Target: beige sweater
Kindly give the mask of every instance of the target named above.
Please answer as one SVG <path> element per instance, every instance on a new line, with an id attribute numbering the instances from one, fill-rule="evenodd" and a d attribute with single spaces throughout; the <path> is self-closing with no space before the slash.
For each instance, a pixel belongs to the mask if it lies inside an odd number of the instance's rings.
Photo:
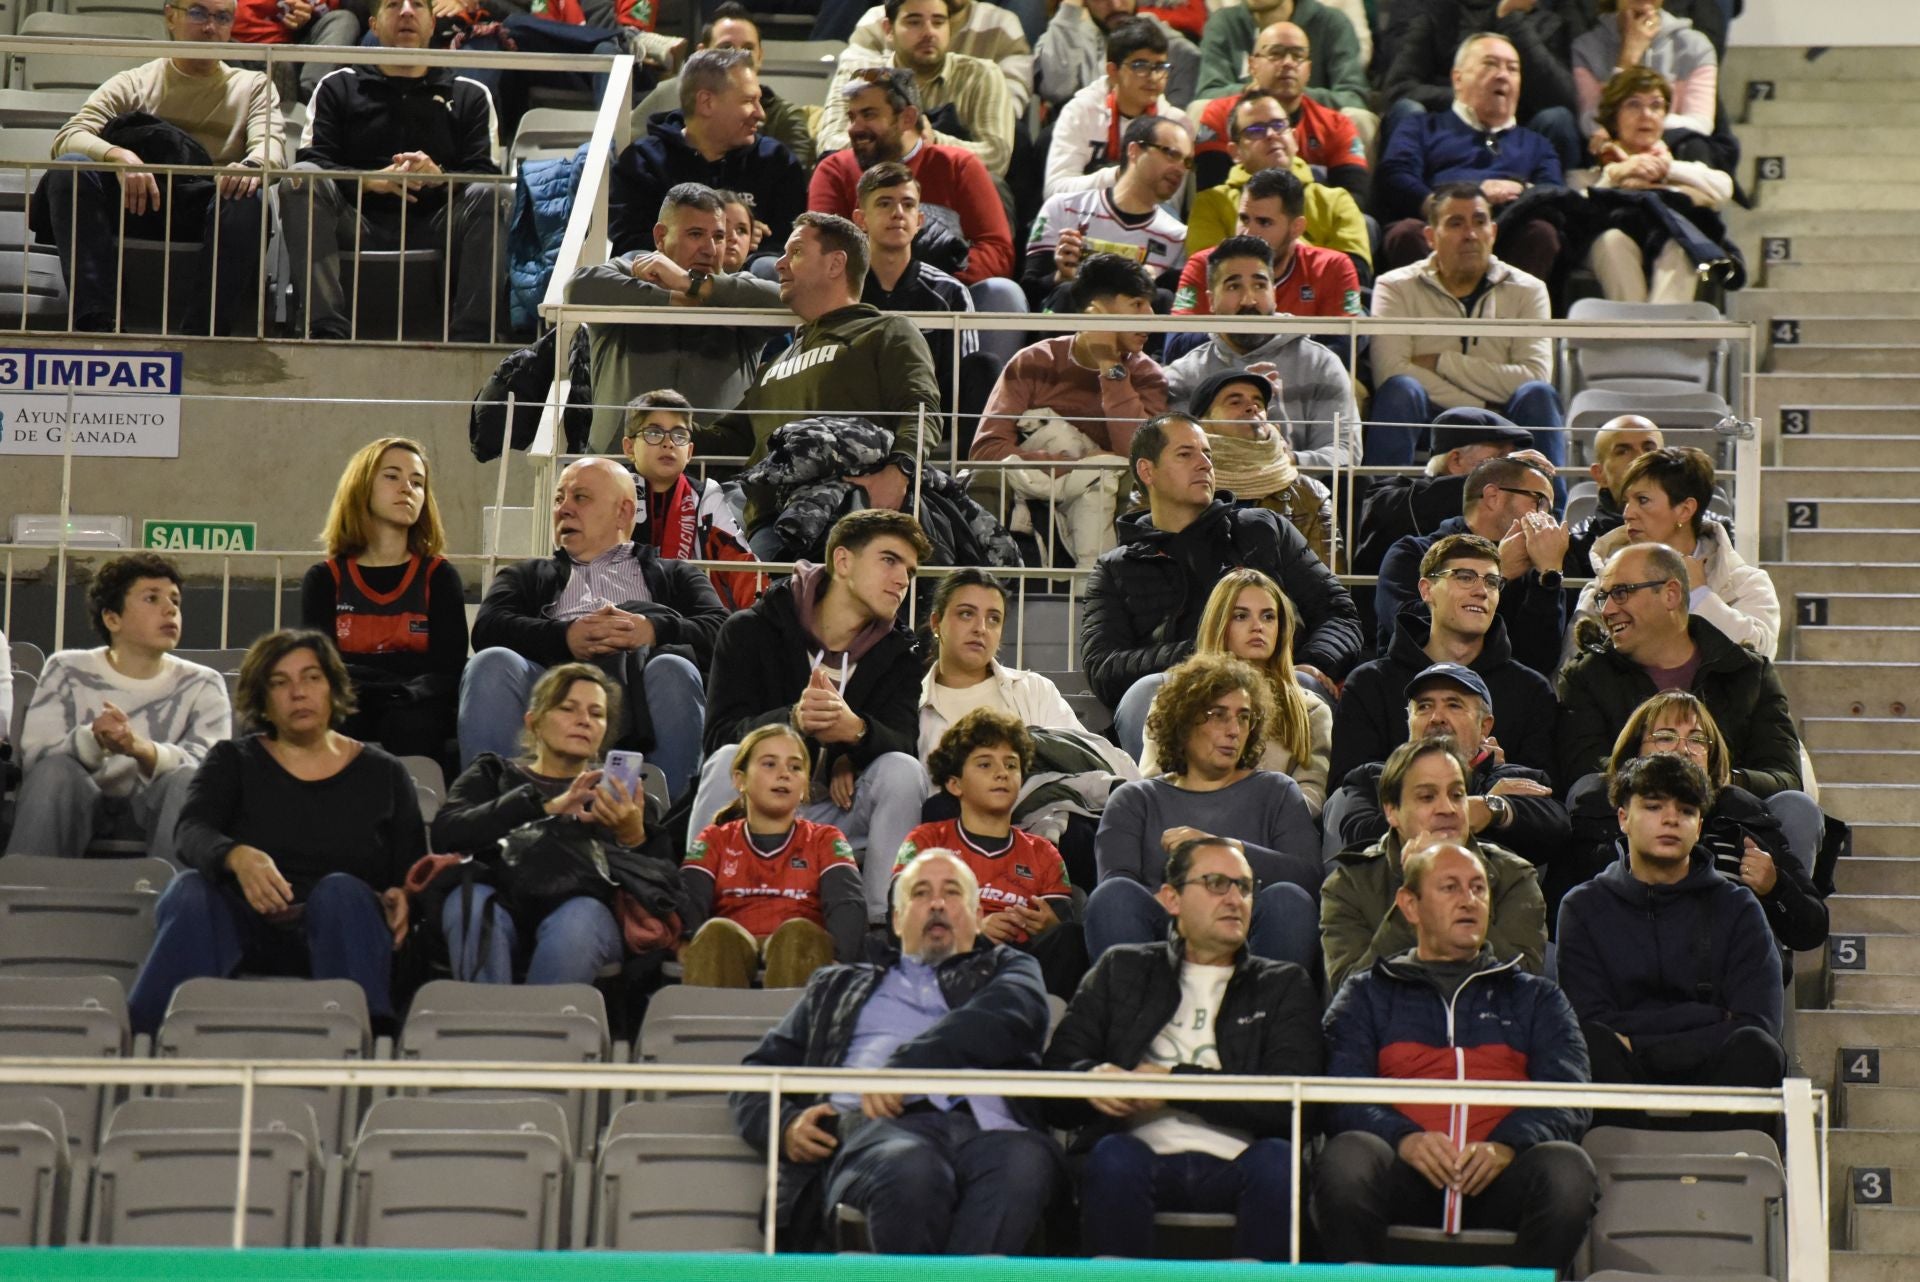
<path id="1" fill-rule="evenodd" d="M 50 153 L 55 157 L 75 153 L 103 162 L 112 146 L 99 134 L 115 116 L 142 110 L 176 125 L 199 141 L 218 165 L 252 159 L 271 168 L 285 166 L 284 127 L 276 93 L 263 73 L 218 64 L 215 73 L 197 76 L 182 74 L 169 59 L 159 59 L 114 75 L 94 92 L 55 137 Z"/>

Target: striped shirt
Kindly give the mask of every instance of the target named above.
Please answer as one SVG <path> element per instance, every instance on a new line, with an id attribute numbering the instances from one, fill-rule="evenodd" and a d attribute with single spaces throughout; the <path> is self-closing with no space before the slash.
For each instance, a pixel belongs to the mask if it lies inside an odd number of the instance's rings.
<path id="1" fill-rule="evenodd" d="M 568 582 L 560 594 L 544 611 L 548 618 L 570 622 L 586 616 L 609 604 L 624 607 L 638 603 L 650 603 L 652 599 L 646 583 L 642 565 L 634 543 L 626 541 L 588 562 L 569 558 L 573 568 Z"/>

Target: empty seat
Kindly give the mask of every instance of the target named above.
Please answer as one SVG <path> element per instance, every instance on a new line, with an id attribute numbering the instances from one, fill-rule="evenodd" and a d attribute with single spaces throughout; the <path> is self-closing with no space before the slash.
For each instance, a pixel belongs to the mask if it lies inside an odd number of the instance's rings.
<path id="1" fill-rule="evenodd" d="M 1653 336 L 1641 341 L 1574 337 L 1562 340 L 1563 373 L 1568 381 L 1565 391 L 1570 395 L 1587 388 L 1623 380 L 1659 380 L 1683 388 L 1724 392 L 1726 385 L 1727 343 L 1713 340 L 1674 340 Z M 1710 303 L 1629 303 L 1590 298 L 1575 301 L 1569 309 L 1569 320 L 1634 324 L 1685 322 L 1718 322 L 1725 319 Z"/>
<path id="2" fill-rule="evenodd" d="M 0 125 L 10 132 L 14 128 L 59 130 L 85 101 L 86 94 L 75 91 L 36 91 L 10 88 L 0 90 Z M 44 153 L 38 159 L 48 158 Z"/>
<path id="3" fill-rule="evenodd" d="M 110 977 L 0 976 L 0 1044 L 7 1056 L 82 1059 L 119 1059 L 127 1055 L 130 1045 L 126 999 L 120 984 Z M 15 1108 L 19 1100 L 38 1099 L 52 1103 L 63 1114 L 65 1134 L 76 1166 L 94 1151 L 112 1101 L 112 1090 L 105 1085 L 24 1083 L 0 1086 L 0 1108 Z"/>
<path id="4" fill-rule="evenodd" d="M 17 640 L 9 641 L 10 658 L 14 671 L 38 676 L 44 666 L 45 652 L 34 643 Z"/>
<path id="5" fill-rule="evenodd" d="M 62 1240 L 69 1189 L 70 1158 L 63 1113 L 55 1104 L 43 1098 L 0 1099 L 0 1247 L 52 1246 Z"/>
<path id="6" fill-rule="evenodd" d="M 133 1099 L 117 1109 L 96 1157 L 88 1237 L 94 1245 L 223 1246 L 231 1243 L 240 1149 L 240 1100 Z M 313 1116 L 303 1105 L 257 1099 L 249 1143 L 246 1240 L 250 1246 L 299 1247 L 315 1244 L 321 1171 Z"/>
<path id="7" fill-rule="evenodd" d="M 1587 1245 L 1590 1268 L 1668 1275 L 1733 1272 L 1785 1278 L 1784 1227 L 1784 1177 L 1776 1159 L 1749 1155 L 1612 1154 L 1594 1158 L 1602 1192 Z"/>
<path id="8" fill-rule="evenodd" d="M 11 86 L 37 91 L 91 91 L 118 72 L 141 63 L 144 59 L 74 52 L 37 52 L 12 55 L 13 71 L 8 81 Z M 71 14 L 35 13 L 26 15 L 20 22 L 19 35 L 70 38 L 68 48 L 81 48 L 71 40 L 98 39 L 165 39 L 165 29 L 156 8 L 141 14 Z"/>
<path id="9" fill-rule="evenodd" d="M 160 859 L 75 859 L 15 853 L 0 859 L 0 974 L 85 975 L 108 974 L 129 985 L 151 946 L 153 909 L 159 892 L 173 877 L 173 867 Z"/>
<path id="10" fill-rule="evenodd" d="M 364 990 L 350 980 L 257 981 L 204 978 L 189 980 L 176 989 L 155 1042 L 155 1055 L 164 1058 L 238 1059 L 321 1059 L 341 1062 L 366 1060 L 372 1051 L 372 1034 Z M 262 1097 L 297 1100 L 312 1110 L 317 1123 L 322 1151 L 343 1154 L 356 1132 L 363 1091 L 340 1087 L 275 1087 L 261 1092 Z M 233 1093 L 233 1087 L 194 1088 L 191 1094 Z"/>
<path id="11" fill-rule="evenodd" d="M 735 1065 L 760 1044 L 765 1035 L 779 1021 L 760 1016 L 722 1016 L 688 1015 L 657 1019 L 650 1013 L 641 1026 L 640 1056 L 643 1061 L 665 1064 Z"/>
<path id="12" fill-rule="evenodd" d="M 763 1210 L 767 1173 L 765 1159 L 735 1135 L 642 1131 L 611 1135 L 600 1157 L 595 1183 L 597 1246 L 604 1249 L 650 1251 L 760 1251 L 764 1244 Z"/>
<path id="13" fill-rule="evenodd" d="M 539 1098 L 486 1101 L 399 1098 L 381 1100 L 368 1111 L 349 1166 L 343 1240 L 346 1245 L 374 1247 L 552 1250 L 569 1246 L 570 1150 L 566 1117 L 557 1103 Z"/>
<path id="14" fill-rule="evenodd" d="M 681 1016 L 757 1016 L 767 1018 L 770 1027 L 784 1017 L 800 999 L 804 989 L 729 989 L 676 986 L 664 987 L 649 1000 L 647 1019 L 666 1019 Z"/>
<path id="15" fill-rule="evenodd" d="M 415 998 L 400 1039 L 399 1058 L 418 1060 L 520 1061 L 543 1063 L 609 1064 L 615 1061 L 608 1035 L 604 997 L 590 985 L 494 985 L 441 980 L 423 986 Z M 514 1090 L 513 1096 L 536 1095 L 564 1103 L 571 1134 L 588 1150 L 599 1130 L 599 1093 L 588 1091 L 546 1093 Z M 431 1093 L 497 1097 L 500 1091 L 445 1088 Z"/>
<path id="16" fill-rule="evenodd" d="M 1718 426 L 1733 416 L 1726 399 L 1714 392 L 1677 389 L 1671 385 L 1635 384 L 1588 388 L 1574 396 L 1568 407 L 1567 422 L 1576 443 L 1575 461 L 1593 461 L 1590 434 L 1620 415 L 1635 414 L 1649 419 L 1661 427 L 1665 445 L 1696 447 L 1724 462 L 1734 437 L 1720 433 Z"/>
<path id="17" fill-rule="evenodd" d="M 430 757 L 411 755 L 400 758 L 413 780 L 423 819 L 430 824 L 446 797 L 447 785 L 443 770 L 439 763 Z"/>
<path id="18" fill-rule="evenodd" d="M 1779 1148 L 1773 1137 L 1762 1131 L 1751 1129 L 1700 1131 L 1666 1130 L 1602 1125 L 1591 1128 L 1582 1140 L 1582 1146 L 1596 1161 L 1606 1158 L 1641 1155 L 1710 1155 L 1762 1157 L 1781 1165 Z"/>
<path id="19" fill-rule="evenodd" d="M 548 107 L 538 107 L 527 111 L 519 122 L 510 147 L 510 170 L 530 159 L 571 157 L 580 145 L 588 141 L 592 133 L 598 113 L 592 110 L 572 110 Z"/>

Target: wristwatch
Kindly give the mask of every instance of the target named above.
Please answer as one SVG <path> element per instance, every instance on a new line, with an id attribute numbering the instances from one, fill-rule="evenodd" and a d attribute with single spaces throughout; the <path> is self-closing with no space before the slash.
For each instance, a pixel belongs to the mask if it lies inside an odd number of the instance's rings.
<path id="1" fill-rule="evenodd" d="M 1103 370 L 1100 377 L 1114 381 L 1124 380 L 1128 375 L 1124 364 L 1115 364 Z"/>
<path id="2" fill-rule="evenodd" d="M 1564 581 L 1562 571 L 1550 569 L 1540 573 L 1540 584 L 1542 588 L 1551 591 L 1560 590 Z"/>
<path id="3" fill-rule="evenodd" d="M 700 295 L 703 288 L 710 279 L 710 273 L 703 269 L 695 268 L 688 271 L 688 285 L 686 291 L 689 297 L 700 302 Z"/>
<path id="4" fill-rule="evenodd" d="M 1504 828 L 1510 823 L 1512 816 L 1511 804 L 1503 797 L 1498 795 L 1486 795 L 1482 799 L 1492 818 L 1492 828 Z"/>

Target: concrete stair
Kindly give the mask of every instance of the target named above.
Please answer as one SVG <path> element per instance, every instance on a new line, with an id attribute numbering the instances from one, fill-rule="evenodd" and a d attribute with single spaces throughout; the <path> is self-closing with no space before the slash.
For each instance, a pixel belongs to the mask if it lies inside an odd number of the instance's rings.
<path id="1" fill-rule="evenodd" d="M 1801 344 L 1774 348 L 1769 367 L 1776 372 L 1851 373 L 1897 373 L 1914 367 L 1920 360 L 1920 347 L 1881 344 L 1866 340 L 1855 342 L 1812 342 L 1806 336 L 1803 327 Z M 1889 337 L 1887 344 L 1897 341 Z"/>
<path id="2" fill-rule="evenodd" d="M 1800 661 L 1843 662 L 1920 662 L 1920 628 L 1877 627 L 1802 627 L 1795 630 L 1790 640 L 1791 658 Z"/>
<path id="3" fill-rule="evenodd" d="M 1806 717 L 1800 720 L 1802 742 L 1819 762 L 1836 750 L 1863 749 L 1881 751 L 1920 752 L 1920 717 L 1908 719 L 1851 717 L 1845 718 Z M 1800 629 L 1804 633 L 1818 634 L 1824 629 Z"/>
<path id="4" fill-rule="evenodd" d="M 1892 700 L 1920 710 L 1920 664 L 1896 663 L 1832 665 L 1786 660 L 1777 665 L 1794 711 L 1800 715 L 1857 715 L 1853 706 Z"/>
<path id="5" fill-rule="evenodd" d="M 1815 753 L 1816 768 L 1823 787 L 1830 784 L 1905 784 L 1920 781 L 1920 753 L 1889 748 L 1828 750 Z"/>

